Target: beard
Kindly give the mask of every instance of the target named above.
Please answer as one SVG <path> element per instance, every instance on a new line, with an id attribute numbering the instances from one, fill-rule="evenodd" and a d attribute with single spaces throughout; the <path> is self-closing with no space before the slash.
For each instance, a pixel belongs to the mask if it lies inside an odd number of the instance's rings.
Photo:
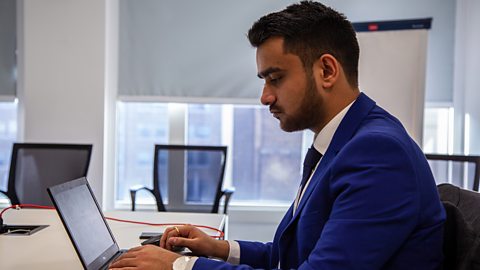
<path id="1" fill-rule="evenodd" d="M 320 114 L 319 108 L 321 108 L 323 101 L 322 97 L 318 94 L 318 90 L 316 86 L 315 81 L 312 77 L 307 77 L 307 85 L 305 90 L 305 94 L 303 98 L 300 106 L 298 110 L 294 112 L 290 115 L 286 115 L 283 119 L 280 119 L 280 128 L 285 131 L 288 132 L 300 131 L 306 129 L 310 129 L 315 126 L 319 122 Z"/>

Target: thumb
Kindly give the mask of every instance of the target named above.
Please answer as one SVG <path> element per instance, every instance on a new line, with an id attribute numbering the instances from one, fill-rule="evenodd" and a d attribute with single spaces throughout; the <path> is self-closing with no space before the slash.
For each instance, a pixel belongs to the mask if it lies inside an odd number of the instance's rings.
<path id="1" fill-rule="evenodd" d="M 190 239 L 181 237 L 172 237 L 168 239 L 168 244 L 169 242 L 170 246 L 190 247 L 191 247 L 193 240 L 194 239 Z"/>

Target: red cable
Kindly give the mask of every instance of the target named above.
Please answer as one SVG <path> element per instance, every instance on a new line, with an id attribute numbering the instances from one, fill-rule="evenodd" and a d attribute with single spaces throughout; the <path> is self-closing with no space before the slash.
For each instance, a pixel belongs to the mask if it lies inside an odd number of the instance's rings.
<path id="1" fill-rule="evenodd" d="M 136 224 L 152 226 L 180 226 L 189 225 L 194 226 L 198 228 L 205 228 L 219 233 L 219 235 L 217 236 L 213 236 L 211 237 L 218 238 L 223 238 L 224 234 L 224 232 L 218 229 L 209 226 L 192 224 L 182 223 L 154 223 L 144 222 L 129 220 L 115 218 L 109 217 L 105 217 L 106 219 L 119 222 L 131 223 Z M 30 208 L 47 209 L 52 210 L 56 207 L 38 205 L 32 204 L 20 204 L 18 205 L 12 205 L 3 209 L 0 213 L 0 218 L 2 218 L 3 213 L 7 211 L 9 209 L 15 209 L 19 210 L 22 208 Z"/>
<path id="2" fill-rule="evenodd" d="M 179 226 L 190 225 L 199 228 L 205 228 L 214 231 L 218 232 L 220 234 L 217 236 L 212 236 L 210 237 L 219 238 L 223 238 L 224 234 L 224 232 L 220 230 L 210 226 L 194 224 L 184 223 L 153 223 L 136 221 L 120 219 L 116 218 L 108 217 L 106 217 L 106 219 L 114 221 L 129 223 L 145 225 L 152 226 Z"/>
<path id="3" fill-rule="evenodd" d="M 37 205 L 31 204 L 21 204 L 17 205 L 12 205 L 3 209 L 0 213 L 0 218 L 2 217 L 3 213 L 7 211 L 8 209 L 12 209 L 14 208 L 18 210 L 20 210 L 22 207 L 27 208 L 31 208 L 48 209 L 55 209 L 54 207 L 46 206 Z"/>

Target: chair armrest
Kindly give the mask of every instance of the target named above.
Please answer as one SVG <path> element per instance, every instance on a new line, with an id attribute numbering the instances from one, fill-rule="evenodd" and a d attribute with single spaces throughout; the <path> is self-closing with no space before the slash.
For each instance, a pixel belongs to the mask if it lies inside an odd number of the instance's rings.
<path id="1" fill-rule="evenodd" d="M 133 211 L 135 211 L 136 201 L 136 193 L 141 190 L 145 190 L 150 192 L 154 197 L 155 195 L 153 189 L 148 188 L 144 186 L 138 185 L 134 186 L 133 185 L 130 189 L 130 195 L 132 204 L 131 209 Z"/>
<path id="2" fill-rule="evenodd" d="M 230 187 L 222 190 L 222 196 L 226 197 L 225 198 L 224 203 L 224 209 L 223 213 L 227 215 L 229 202 L 231 198 L 235 190 L 235 188 L 234 187 Z"/>

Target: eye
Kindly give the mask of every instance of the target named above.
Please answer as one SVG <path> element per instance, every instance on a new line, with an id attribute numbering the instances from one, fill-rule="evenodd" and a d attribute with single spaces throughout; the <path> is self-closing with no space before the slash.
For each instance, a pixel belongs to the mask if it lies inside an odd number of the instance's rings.
<path id="1" fill-rule="evenodd" d="M 272 84 L 274 85 L 279 83 L 283 77 L 280 75 L 276 74 L 272 74 L 267 77 L 267 83 Z"/>

